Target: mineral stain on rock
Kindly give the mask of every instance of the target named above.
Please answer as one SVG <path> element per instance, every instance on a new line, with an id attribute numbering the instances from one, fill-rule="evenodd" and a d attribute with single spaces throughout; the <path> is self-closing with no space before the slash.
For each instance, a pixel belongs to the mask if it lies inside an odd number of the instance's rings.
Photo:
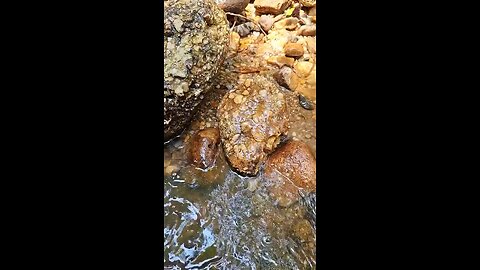
<path id="1" fill-rule="evenodd" d="M 164 66 L 164 141 L 168 141 L 181 132 L 186 126 L 195 112 L 198 105 L 211 86 L 211 81 L 225 57 L 229 41 L 228 23 L 224 13 L 213 0 L 169 0 L 164 2 L 164 53 L 165 57 Z"/>

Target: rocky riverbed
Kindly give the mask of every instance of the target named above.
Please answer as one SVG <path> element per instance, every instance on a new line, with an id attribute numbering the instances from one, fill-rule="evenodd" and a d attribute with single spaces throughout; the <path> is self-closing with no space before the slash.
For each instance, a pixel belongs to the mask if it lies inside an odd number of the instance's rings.
<path id="1" fill-rule="evenodd" d="M 316 185 L 316 92 L 316 1 L 298 0 L 216 0 L 216 4 L 226 12 L 225 20 L 228 33 L 224 61 L 216 61 L 207 84 L 202 85 L 201 101 L 192 108 L 193 117 L 181 122 L 187 124 L 182 133 L 177 132 L 164 147 L 164 238 L 164 262 L 167 269 L 313 269 L 316 265 L 315 227 L 316 217 L 314 204 Z M 183 79 L 175 77 L 180 86 Z"/>

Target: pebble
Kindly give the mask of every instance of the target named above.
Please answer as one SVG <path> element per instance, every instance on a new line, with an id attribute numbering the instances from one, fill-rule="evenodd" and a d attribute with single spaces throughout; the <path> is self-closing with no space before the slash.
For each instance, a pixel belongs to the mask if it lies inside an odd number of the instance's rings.
<path id="1" fill-rule="evenodd" d="M 284 48 L 285 54 L 286 56 L 293 57 L 299 57 L 303 56 L 304 52 L 303 46 L 301 44 L 297 43 L 287 43 Z"/>
<path id="2" fill-rule="evenodd" d="M 309 36 L 315 36 L 316 34 L 316 26 L 314 25 L 304 25 L 302 26 L 301 26 L 297 33 L 298 35 Z"/>
<path id="3" fill-rule="evenodd" d="M 237 104 L 239 104 L 243 102 L 243 96 L 239 95 L 238 95 L 234 98 L 234 102 Z"/>
<path id="4" fill-rule="evenodd" d="M 254 2 L 254 6 L 257 14 L 270 14 L 277 15 L 283 13 L 287 7 L 291 4 L 291 0 L 255 0 Z"/>
<path id="5" fill-rule="evenodd" d="M 246 8 L 250 1 L 248 0 L 217 0 L 216 2 L 221 9 L 226 12 L 229 12 L 237 14 L 241 14 L 245 8 Z"/>

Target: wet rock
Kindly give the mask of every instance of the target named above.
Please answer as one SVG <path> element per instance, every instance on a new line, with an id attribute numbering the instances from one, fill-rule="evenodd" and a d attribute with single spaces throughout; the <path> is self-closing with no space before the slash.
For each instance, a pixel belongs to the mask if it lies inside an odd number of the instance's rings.
<path id="1" fill-rule="evenodd" d="M 299 2 L 302 6 L 307 7 L 312 7 L 316 5 L 316 0 L 299 0 Z"/>
<path id="2" fill-rule="evenodd" d="M 273 25 L 274 21 L 274 17 L 271 15 L 262 15 L 259 20 L 259 24 L 262 28 L 264 31 L 268 33 L 268 32 L 271 28 Z"/>
<path id="3" fill-rule="evenodd" d="M 232 91 L 226 94 L 220 103 L 217 114 L 220 121 L 219 125 L 223 149 L 229 162 L 234 169 L 241 174 L 246 175 L 257 175 L 260 165 L 264 162 L 268 154 L 272 152 L 280 142 L 280 138 L 288 129 L 288 116 L 286 112 L 286 102 L 285 97 L 280 88 L 273 81 L 263 76 L 250 74 L 241 76 L 239 85 Z"/>
<path id="4" fill-rule="evenodd" d="M 298 19 L 294 17 L 288 17 L 290 18 L 285 18 L 279 21 L 274 24 L 275 29 L 281 29 L 294 30 L 296 29 L 298 25 L 299 19 Z"/>
<path id="5" fill-rule="evenodd" d="M 220 137 L 219 130 L 215 128 L 207 128 L 200 131 L 192 137 L 190 144 L 189 158 L 192 164 L 201 169 L 206 169 L 213 166 L 215 164 L 215 160 L 218 150 L 218 145 L 220 141 Z"/>
<path id="6" fill-rule="evenodd" d="M 316 161 L 308 146 L 304 142 L 290 140 L 284 145 L 275 151 L 268 159 L 265 165 L 264 177 L 267 182 L 267 188 L 271 196 L 280 206 L 285 207 L 289 206 L 300 198 L 300 190 L 307 192 L 313 192 L 316 188 Z"/>
<path id="7" fill-rule="evenodd" d="M 293 67 L 295 60 L 294 58 L 283 56 L 274 56 L 267 59 L 267 63 L 274 65 L 276 65 L 281 68 L 281 67 L 286 66 Z"/>
<path id="8" fill-rule="evenodd" d="M 286 56 L 291 57 L 300 57 L 304 55 L 304 50 L 302 45 L 297 43 L 287 43 L 285 46 L 284 51 Z"/>
<path id="9" fill-rule="evenodd" d="M 298 35 L 309 36 L 315 36 L 316 34 L 316 26 L 314 25 L 304 25 L 300 27 L 297 33 Z"/>
<path id="10" fill-rule="evenodd" d="M 251 1 L 247 0 L 216 0 L 216 2 L 221 9 L 226 12 L 236 13 L 237 14 L 241 14 L 249 3 Z"/>
<path id="11" fill-rule="evenodd" d="M 164 53 L 165 57 L 164 68 L 164 140 L 167 141 L 180 133 L 188 124 L 205 94 L 210 90 L 211 81 L 225 57 L 228 49 L 229 39 L 228 23 L 224 12 L 217 6 L 213 0 L 170 0 L 164 2 Z"/>
<path id="12" fill-rule="evenodd" d="M 257 12 L 257 14 L 270 14 L 277 15 L 284 12 L 285 9 L 290 5 L 292 1 L 290 0 L 255 0 L 254 2 L 254 6 Z"/>

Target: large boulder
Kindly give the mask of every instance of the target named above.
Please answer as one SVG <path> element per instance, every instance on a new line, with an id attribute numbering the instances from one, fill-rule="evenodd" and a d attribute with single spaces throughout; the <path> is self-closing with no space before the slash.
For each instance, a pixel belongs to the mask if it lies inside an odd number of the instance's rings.
<path id="1" fill-rule="evenodd" d="M 169 140 L 180 133 L 187 126 L 199 104 L 210 88 L 211 81 L 225 57 L 228 48 L 229 36 L 228 23 L 225 14 L 216 4 L 213 0 L 166 0 L 164 4 L 164 78 L 164 142 Z"/>

